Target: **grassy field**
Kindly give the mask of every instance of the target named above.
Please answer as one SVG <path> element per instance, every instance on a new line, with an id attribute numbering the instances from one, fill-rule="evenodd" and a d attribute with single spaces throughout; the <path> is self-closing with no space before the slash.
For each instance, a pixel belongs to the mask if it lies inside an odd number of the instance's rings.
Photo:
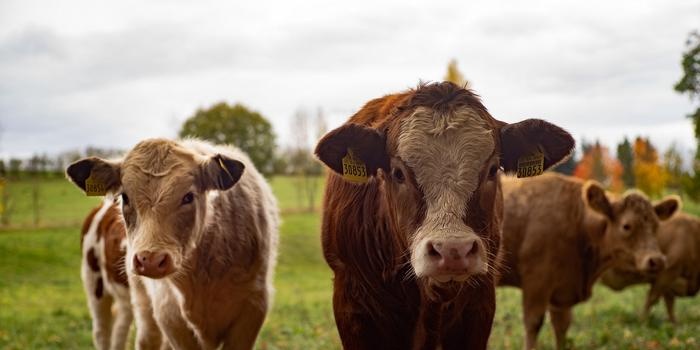
<path id="1" fill-rule="evenodd" d="M 34 219 L 31 202 L 32 183 L 10 183 L 15 208 L 12 218 L 13 228 L 0 231 L 0 349 L 91 349 L 90 320 L 79 277 L 79 240 L 78 225 L 89 208 L 97 204 L 97 199 L 84 197 L 74 187 L 63 180 L 50 180 L 39 183 L 39 228 L 33 228 Z M 279 261 L 275 284 L 277 291 L 273 310 L 264 327 L 258 343 L 259 349 L 335 349 L 340 347 L 331 309 L 331 273 L 323 261 L 320 249 L 318 213 L 308 213 L 298 210 L 295 190 L 296 180 L 288 178 L 276 178 L 271 181 L 283 212 Z M 667 323 L 661 305 L 657 305 L 650 320 L 641 323 L 638 316 L 646 291 L 644 287 L 631 288 L 621 293 L 614 293 L 598 285 L 590 301 L 575 308 L 574 322 L 568 334 L 571 349 L 695 349 L 700 347 L 700 298 L 677 300 L 677 317 L 681 322 L 674 327 Z M 498 289 L 498 309 L 490 344 L 492 349 L 520 349 L 522 345 L 520 291 L 512 288 Z M 552 349 L 553 335 L 547 323 L 540 336 L 541 349 Z"/>

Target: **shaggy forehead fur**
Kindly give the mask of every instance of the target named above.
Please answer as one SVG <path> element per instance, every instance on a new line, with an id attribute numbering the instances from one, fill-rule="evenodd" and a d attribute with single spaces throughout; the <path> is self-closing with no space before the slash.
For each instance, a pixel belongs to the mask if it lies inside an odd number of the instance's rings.
<path id="1" fill-rule="evenodd" d="M 147 201 L 146 205 L 154 205 L 167 199 L 168 193 L 180 193 L 185 191 L 194 184 L 198 160 L 197 154 L 175 142 L 163 139 L 151 139 L 139 143 L 127 154 L 122 165 L 122 180 L 124 187 L 133 193 L 135 192 L 142 196 Z"/>
<path id="2" fill-rule="evenodd" d="M 613 205 L 616 212 L 620 214 L 623 212 L 631 212 L 637 220 L 645 222 L 655 222 L 654 208 L 646 196 L 641 192 L 632 190 L 625 193 L 621 199 Z"/>
<path id="3" fill-rule="evenodd" d="M 412 115 L 402 121 L 397 147 L 398 155 L 414 172 L 418 183 L 424 192 L 429 214 L 433 211 L 453 213 L 459 217 L 463 216 L 466 204 L 478 185 L 480 170 L 495 150 L 495 140 L 489 126 L 477 111 L 465 106 L 460 109 L 442 113 L 426 107 L 418 107 Z"/>

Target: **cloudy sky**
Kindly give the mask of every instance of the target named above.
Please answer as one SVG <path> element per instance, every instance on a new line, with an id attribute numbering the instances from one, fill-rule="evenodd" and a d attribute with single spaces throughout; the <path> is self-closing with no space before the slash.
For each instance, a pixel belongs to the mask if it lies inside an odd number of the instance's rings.
<path id="1" fill-rule="evenodd" d="M 527 117 L 545 118 L 569 129 L 578 139 L 599 140 L 611 147 L 624 136 L 647 135 L 662 150 L 674 142 L 685 151 L 695 148 L 690 122 L 684 117 L 693 107 L 687 97 L 676 94 L 671 88 L 681 75 L 680 60 L 687 32 L 700 28 L 700 1 L 521 1 L 401 2 L 353 1 L 345 8 L 327 1 L 225 1 L 120 1 L 116 2 L 3 0 L 0 4 L 0 157 L 27 156 L 38 151 L 52 154 L 89 145 L 127 148 L 144 138 L 158 136 L 175 137 L 181 123 L 197 109 L 221 101 L 240 102 L 270 118 L 282 144 L 291 142 L 290 122 L 296 109 L 325 110 L 330 128 L 340 124 L 369 99 L 415 86 L 421 80 L 441 80 L 450 59 L 457 59 L 460 68 L 495 117 L 511 123 Z"/>

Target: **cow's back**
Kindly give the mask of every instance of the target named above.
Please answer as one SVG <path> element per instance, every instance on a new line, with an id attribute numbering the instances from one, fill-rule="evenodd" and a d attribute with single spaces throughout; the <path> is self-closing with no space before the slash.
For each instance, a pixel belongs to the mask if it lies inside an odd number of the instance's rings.
<path id="1" fill-rule="evenodd" d="M 542 283 L 550 283 L 550 280 L 562 278 L 557 270 L 565 264 L 569 267 L 578 266 L 581 262 L 576 259 L 580 252 L 581 226 L 586 213 L 581 194 L 583 182 L 556 174 L 548 173 L 537 177 L 521 179 L 502 177 L 504 197 L 504 213 L 502 245 L 502 251 L 504 262 L 501 285 L 521 286 L 521 273 L 525 270 L 538 269 L 534 275 L 543 278 Z"/>

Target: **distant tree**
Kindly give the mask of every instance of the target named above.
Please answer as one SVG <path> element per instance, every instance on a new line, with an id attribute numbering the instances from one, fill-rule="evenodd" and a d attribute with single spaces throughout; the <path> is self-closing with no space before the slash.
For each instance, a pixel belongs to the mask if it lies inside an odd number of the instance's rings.
<path id="1" fill-rule="evenodd" d="M 11 158 L 9 161 L 8 177 L 12 178 L 13 179 L 17 179 L 20 177 L 20 173 L 22 164 L 22 160 L 21 159 Z"/>
<path id="2" fill-rule="evenodd" d="M 634 145 L 634 168 L 636 187 L 653 197 L 661 195 L 666 185 L 668 176 L 659 161 L 659 157 L 655 148 L 651 143 L 648 138 L 636 137 Z"/>
<path id="3" fill-rule="evenodd" d="M 684 174 L 683 169 L 683 158 L 677 148 L 675 142 L 664 152 L 663 165 L 667 178 L 666 187 L 677 192 L 681 191 L 682 187 L 682 179 Z"/>
<path id="4" fill-rule="evenodd" d="M 610 156 L 608 149 L 597 142 L 590 144 L 586 142 L 581 142 L 585 152 L 576 167 L 573 174 L 576 177 L 584 179 L 592 179 L 598 181 L 603 185 L 614 191 L 621 191 L 623 187 L 621 179 L 622 167 L 618 161 Z"/>
<path id="5" fill-rule="evenodd" d="M 4 160 L 0 159 L 0 178 L 3 178 L 7 176 L 7 171 Z"/>
<path id="6" fill-rule="evenodd" d="M 696 30 L 689 33 L 686 42 L 686 50 L 682 55 L 681 65 L 683 70 L 683 75 L 680 79 L 674 86 L 675 91 L 682 94 L 687 94 L 692 101 L 700 101 L 700 32 Z M 682 186 L 685 193 L 695 200 L 700 200 L 700 105 L 687 116 L 693 121 L 694 127 L 694 133 L 697 141 L 697 145 L 693 164 L 692 165 L 692 173 L 687 174 L 683 177 Z"/>
<path id="7" fill-rule="evenodd" d="M 627 138 L 628 137 L 624 137 L 623 141 L 617 145 L 617 158 L 620 163 L 622 167 L 622 180 L 625 187 L 630 188 L 635 188 L 634 167 L 634 156 L 631 144 Z"/>
<path id="8" fill-rule="evenodd" d="M 220 102 L 207 109 L 198 109 L 194 115 L 185 121 L 179 134 L 180 137 L 198 137 L 219 144 L 231 144 L 236 146 L 247 153 L 259 171 L 267 175 L 272 174 L 274 158 L 276 137 L 269 121 L 259 113 L 251 110 L 239 103 L 231 106 L 224 102 Z"/>
<path id="9" fill-rule="evenodd" d="M 464 78 L 463 74 L 459 71 L 456 59 L 453 59 L 448 63 L 446 75 L 444 77 L 444 81 L 449 81 L 457 85 L 462 86 L 469 86 L 469 81 L 465 78 Z"/>
<path id="10" fill-rule="evenodd" d="M 311 149 L 309 133 L 310 129 L 312 129 L 308 111 L 304 109 L 298 109 L 292 119 L 291 129 L 294 136 L 294 145 L 286 154 L 288 167 L 291 173 L 295 176 L 298 206 L 303 207 L 312 212 L 315 208 L 316 197 L 319 187 L 319 177 L 322 172 L 322 166 L 314 159 Z M 317 135 L 325 128 L 325 120 L 322 112 L 319 108 L 314 122 Z"/>

